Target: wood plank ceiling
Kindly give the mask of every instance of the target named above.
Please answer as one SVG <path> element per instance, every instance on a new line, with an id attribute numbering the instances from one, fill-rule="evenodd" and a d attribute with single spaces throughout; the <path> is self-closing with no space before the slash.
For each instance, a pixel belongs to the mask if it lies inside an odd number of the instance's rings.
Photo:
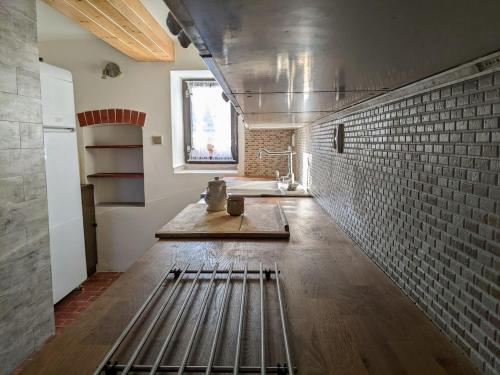
<path id="1" fill-rule="evenodd" d="M 162 27 L 145 8 L 139 0 L 42 0 L 46 3 L 81 25 L 84 28 L 123 53 L 137 61 L 173 61 L 175 57 L 173 41 Z"/>

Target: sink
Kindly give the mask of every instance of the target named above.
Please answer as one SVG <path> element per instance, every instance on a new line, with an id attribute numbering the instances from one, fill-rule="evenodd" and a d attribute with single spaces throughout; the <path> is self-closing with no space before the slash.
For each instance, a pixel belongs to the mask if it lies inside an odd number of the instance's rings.
<path id="1" fill-rule="evenodd" d="M 300 183 L 295 191 L 287 191 L 288 184 L 283 182 L 279 182 L 272 180 L 256 180 L 232 179 L 226 179 L 227 185 L 227 190 L 226 188 L 227 194 L 248 197 L 313 197 Z M 206 195 L 206 191 L 201 194 L 201 199 Z"/>
<path id="2" fill-rule="evenodd" d="M 232 181 L 228 183 L 227 194 L 251 197 L 259 196 L 263 197 L 268 196 L 286 196 L 307 197 L 312 196 L 300 184 L 296 191 L 287 191 L 287 183 L 265 180 L 267 181 Z"/>

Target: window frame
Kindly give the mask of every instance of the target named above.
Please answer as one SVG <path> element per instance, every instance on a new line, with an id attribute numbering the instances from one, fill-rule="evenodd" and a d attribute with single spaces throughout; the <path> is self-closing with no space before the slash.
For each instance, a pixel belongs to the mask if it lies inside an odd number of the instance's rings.
<path id="1" fill-rule="evenodd" d="M 183 123 L 184 141 L 184 156 L 186 164 L 213 164 L 211 165 L 220 164 L 239 164 L 238 145 L 238 114 L 231 103 L 231 151 L 234 161 L 214 160 L 200 160 L 198 161 L 189 159 L 188 147 L 191 147 L 192 142 L 191 129 L 191 100 L 187 94 L 188 90 L 187 82 L 194 81 L 209 81 L 218 82 L 214 79 L 210 78 L 183 78 L 182 83 Z"/>

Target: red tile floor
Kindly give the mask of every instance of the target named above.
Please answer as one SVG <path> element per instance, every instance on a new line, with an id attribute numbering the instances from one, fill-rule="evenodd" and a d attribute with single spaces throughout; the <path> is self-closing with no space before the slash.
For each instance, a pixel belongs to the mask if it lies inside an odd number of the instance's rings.
<path id="1" fill-rule="evenodd" d="M 60 333 L 63 328 L 76 320 L 82 311 L 88 308 L 113 282 L 120 277 L 121 273 L 115 272 L 98 272 L 89 277 L 82 285 L 81 288 L 72 292 L 54 306 L 55 319 L 56 335 Z"/>
<path id="2" fill-rule="evenodd" d="M 79 289 L 72 292 L 60 301 L 54 306 L 55 324 L 55 335 L 57 335 L 67 326 L 76 320 L 82 311 L 86 309 L 106 290 L 123 274 L 119 272 L 99 272 L 92 275 L 86 280 L 83 283 Z M 11 374 L 13 375 L 19 375 L 36 353 L 34 353 L 32 357 L 28 358 L 22 365 Z"/>

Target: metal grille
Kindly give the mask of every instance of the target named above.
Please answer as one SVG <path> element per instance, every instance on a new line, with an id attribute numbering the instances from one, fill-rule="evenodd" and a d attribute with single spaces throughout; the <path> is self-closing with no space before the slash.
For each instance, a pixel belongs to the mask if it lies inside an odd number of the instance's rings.
<path id="1" fill-rule="evenodd" d="M 243 373 L 266 374 L 286 374 L 297 372 L 293 365 L 287 331 L 287 326 L 278 265 L 274 263 L 274 269 L 264 269 L 261 262 L 258 270 L 249 270 L 247 265 L 241 270 L 234 270 L 232 262 L 227 269 L 220 269 L 217 264 L 211 269 L 205 269 L 203 264 L 195 269 L 191 269 L 189 264 L 181 269 L 174 264 L 157 285 L 120 335 L 93 375 L 108 374 L 155 373 L 220 373 L 235 374 Z M 196 349 L 198 339 L 210 312 L 213 316 L 213 324 L 209 340 L 204 343 L 207 357 L 204 363 L 193 365 L 190 358 Z M 216 356 L 221 350 L 221 334 L 222 330 L 227 330 L 235 344 L 230 365 L 216 365 Z M 258 325 L 259 344 L 249 348 L 244 346 L 249 344 L 243 338 L 246 329 L 250 324 L 250 315 L 256 315 Z M 258 362 L 251 365 L 242 365 L 242 350 L 258 354 Z M 279 328 L 270 333 L 266 323 L 266 314 L 275 313 Z M 154 338 L 157 328 L 169 321 L 164 336 L 160 339 Z M 274 346 L 279 341 L 281 345 L 279 350 L 267 348 L 268 335 L 274 335 Z M 266 291 L 270 296 L 272 286 L 275 294 L 275 309 L 271 309 L 269 301 L 266 301 Z M 276 353 L 283 352 L 283 363 L 268 357 L 270 352 Z M 239 295 L 232 299 L 229 297 L 236 283 L 241 284 Z M 217 283 L 220 287 L 220 303 L 214 302 L 213 295 Z M 249 299 L 250 291 L 256 293 L 258 289 L 258 308 Z M 228 309 L 235 311 L 233 329 L 228 324 Z M 186 343 L 182 349 L 176 339 L 182 333 L 186 339 Z M 128 352 L 124 360 L 115 358 L 125 346 Z M 201 284 L 205 286 L 200 298 L 195 298 L 195 291 Z M 155 353 L 149 353 L 146 364 L 142 363 L 141 354 L 148 351 Z M 184 323 L 189 310 L 192 316 L 189 328 Z M 130 336 L 134 336 L 135 341 L 132 346 L 127 342 Z M 138 326 L 143 326 L 142 333 L 135 332 Z M 173 357 L 178 359 L 175 364 L 169 364 Z M 251 306 L 258 314 L 250 314 Z M 155 342 L 157 348 L 151 348 L 151 342 Z M 187 289 L 185 293 L 179 293 L 182 288 Z"/>

